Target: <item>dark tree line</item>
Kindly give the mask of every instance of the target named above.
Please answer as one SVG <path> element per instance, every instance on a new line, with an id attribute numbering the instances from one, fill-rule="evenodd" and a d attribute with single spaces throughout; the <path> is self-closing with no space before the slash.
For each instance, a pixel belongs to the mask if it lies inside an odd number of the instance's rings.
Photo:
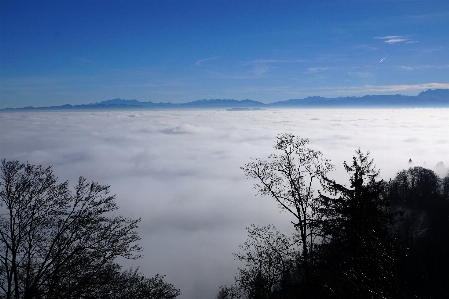
<path id="1" fill-rule="evenodd" d="M 123 271 L 114 260 L 119 257 L 138 259 L 141 248 L 136 243 L 139 239 L 136 230 L 139 221 L 112 215 L 118 209 L 113 196 L 109 194 L 109 187 L 81 178 L 71 192 L 68 182 L 58 183 L 51 169 L 19 162 L 2 160 L 0 167 L 0 298 L 9 299 L 66 298 L 141 298 L 162 299 L 175 298 L 180 294 L 178 290 L 164 281 L 162 276 L 147 278 L 135 270 Z"/>
<path id="2" fill-rule="evenodd" d="M 283 209 L 287 210 L 293 217 L 292 223 L 297 233 L 289 237 L 276 230 L 272 225 L 261 227 L 253 226 L 248 229 L 249 239 L 241 248 L 244 252 L 235 255 L 244 264 L 238 271 L 234 285 L 221 287 L 216 298 L 274 299 L 282 298 L 449 298 L 448 284 L 449 278 L 449 175 L 442 179 L 429 169 L 415 167 L 399 172 L 394 179 L 386 182 L 381 179 L 369 154 L 357 150 L 351 161 L 343 163 L 350 180 L 345 184 L 329 178 L 328 173 L 334 167 L 317 151 L 307 148 L 308 141 L 289 134 L 281 134 L 277 138 L 274 148 L 276 152 L 266 160 L 256 159 L 242 167 L 246 175 L 259 181 L 255 186 L 259 194 L 273 197 Z"/>
<path id="3" fill-rule="evenodd" d="M 385 190 L 385 196 L 391 200 L 392 207 L 404 211 L 404 217 L 398 228 L 398 243 L 401 253 L 399 262 L 401 266 L 399 276 L 402 288 L 406 297 L 431 298 L 449 298 L 449 290 L 447 286 L 449 278 L 449 173 L 445 178 L 441 179 L 431 170 L 420 167 L 415 167 L 398 173 L 395 179 L 387 184 Z"/>

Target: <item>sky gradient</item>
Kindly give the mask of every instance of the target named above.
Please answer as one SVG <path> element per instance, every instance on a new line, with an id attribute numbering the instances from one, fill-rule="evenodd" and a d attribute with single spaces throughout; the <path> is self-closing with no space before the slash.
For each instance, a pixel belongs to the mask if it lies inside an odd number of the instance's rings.
<path id="1" fill-rule="evenodd" d="M 401 94 L 414 95 L 429 88 L 449 88 L 449 1 L 391 0 L 292 1 L 185 1 L 0 1 L 0 108 L 92 103 L 115 98 L 176 103 L 215 98 L 247 99 L 270 102 L 317 95 L 328 97 L 373 94 Z"/>

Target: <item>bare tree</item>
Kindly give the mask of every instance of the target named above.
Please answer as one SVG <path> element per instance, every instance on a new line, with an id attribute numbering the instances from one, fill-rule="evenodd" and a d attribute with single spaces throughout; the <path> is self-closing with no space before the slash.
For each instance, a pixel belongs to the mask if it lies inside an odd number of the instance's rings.
<path id="1" fill-rule="evenodd" d="M 279 232 L 273 225 L 263 226 L 257 226 L 253 224 L 248 229 L 248 239 L 240 248 L 244 251 L 235 255 L 236 258 L 246 264 L 243 268 L 239 268 L 239 272 L 236 278 L 236 285 L 247 298 L 275 298 L 277 292 L 286 292 L 296 273 L 295 269 L 296 253 L 294 242 L 292 239 Z"/>
<path id="2" fill-rule="evenodd" d="M 241 291 L 237 286 L 234 285 L 229 287 L 227 286 L 220 286 L 219 291 L 216 297 L 216 299 L 239 299 L 243 298 L 244 294 Z"/>
<path id="3" fill-rule="evenodd" d="M 256 159 L 242 167 L 247 177 L 259 179 L 259 183 L 254 185 L 260 195 L 273 197 L 277 202 L 282 210 L 288 211 L 295 219 L 293 223 L 298 232 L 301 243 L 302 250 L 303 264 L 306 280 L 308 275 L 310 259 L 314 245 L 319 235 L 319 231 L 315 230 L 315 223 L 321 215 L 317 212 L 319 201 L 319 192 L 314 188 L 315 184 L 324 183 L 324 178 L 329 171 L 333 170 L 333 166 L 328 160 L 323 158 L 321 152 L 311 149 L 307 147 L 308 139 L 296 137 L 292 134 L 281 134 L 277 136 L 274 148 L 277 152 L 269 156 L 267 160 Z"/>
<path id="4" fill-rule="evenodd" d="M 138 258 L 138 252 L 142 249 L 135 243 L 139 239 L 136 230 L 139 221 L 109 214 L 118 209 L 113 196 L 109 195 L 109 186 L 103 186 L 93 182 L 88 182 L 81 176 L 72 193 L 67 182 L 58 183 L 50 167 L 45 168 L 28 164 L 22 164 L 17 161 L 8 161 L 2 160 L 0 172 L 0 298 L 83 298 L 99 289 L 110 280 L 110 266 L 117 257 Z"/>
<path id="5" fill-rule="evenodd" d="M 138 269 L 133 270 L 121 271 L 121 267 L 115 264 L 108 268 L 106 276 L 110 283 L 105 284 L 101 289 L 96 290 L 96 294 L 92 294 L 90 298 L 118 299 L 122 298 L 145 299 L 173 299 L 180 295 L 180 291 L 170 284 L 164 281 L 164 276 L 158 275 L 148 278 L 138 272 Z"/>

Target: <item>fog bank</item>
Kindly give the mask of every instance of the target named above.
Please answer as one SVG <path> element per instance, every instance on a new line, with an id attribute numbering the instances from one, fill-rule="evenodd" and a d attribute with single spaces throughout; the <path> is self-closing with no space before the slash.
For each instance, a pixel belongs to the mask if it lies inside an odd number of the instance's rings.
<path id="1" fill-rule="evenodd" d="M 342 166 L 343 161 L 352 159 L 353 151 L 360 147 L 363 152 L 369 150 L 383 178 L 388 179 L 401 169 L 419 165 L 433 169 L 439 161 L 447 165 L 434 170 L 441 175 L 447 174 L 449 162 L 449 109 L 389 109 L 369 110 L 343 109 L 323 110 L 200 111 L 150 111 L 46 112 L 0 113 L 0 158 L 13 159 L 52 167 L 61 181 L 69 180 L 73 186 L 79 176 L 109 185 L 116 195 L 121 215 L 142 219 L 139 230 L 144 258 L 125 264 L 138 266 L 146 275 L 167 274 L 166 280 L 181 289 L 183 299 L 214 298 L 220 285 L 232 283 L 237 264 L 231 255 L 246 238 L 246 227 L 252 223 L 264 225 L 272 223 L 285 232 L 291 229 L 289 214 L 279 212 L 274 200 L 254 196 L 253 180 L 247 180 L 239 167 L 250 161 L 250 157 L 267 157 L 272 151 L 276 134 L 289 133 L 310 139 L 310 147 L 319 150 L 336 165 L 337 170 L 331 175 L 342 183 L 347 179 Z"/>

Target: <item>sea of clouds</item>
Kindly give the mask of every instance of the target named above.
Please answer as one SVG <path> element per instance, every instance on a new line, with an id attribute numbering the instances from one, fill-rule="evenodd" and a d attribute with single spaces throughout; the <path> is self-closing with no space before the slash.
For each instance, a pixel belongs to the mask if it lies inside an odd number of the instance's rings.
<path id="1" fill-rule="evenodd" d="M 145 275 L 166 274 L 166 280 L 182 290 L 181 299 L 215 298 L 219 286 L 232 283 L 238 264 L 232 255 L 246 239 L 246 227 L 253 223 L 261 225 L 272 223 L 285 232 L 291 231 L 290 216 L 286 213 L 280 213 L 274 199 L 255 197 L 254 180 L 247 180 L 240 168 L 253 157 L 265 158 L 272 152 L 276 134 L 289 133 L 310 139 L 310 147 L 319 150 L 336 165 L 337 170 L 331 175 L 340 182 L 347 183 L 347 178 L 342 165 L 343 161 L 349 161 L 357 148 L 365 152 L 369 150 L 384 180 L 391 178 L 400 170 L 411 166 L 408 162 L 411 158 L 414 166 L 423 166 L 433 169 L 439 161 L 449 165 L 449 109 L 369 109 L 225 111 L 200 110 L 196 111 L 113 111 L 77 112 L 34 112 L 0 113 L 0 158 L 51 166 L 61 181 L 69 180 L 73 186 L 79 176 L 111 186 L 122 215 L 142 219 L 139 230 L 144 257 L 136 262 L 122 262 L 128 266 L 138 266 Z M 442 177 L 448 173 L 446 166 L 435 169 Z"/>

